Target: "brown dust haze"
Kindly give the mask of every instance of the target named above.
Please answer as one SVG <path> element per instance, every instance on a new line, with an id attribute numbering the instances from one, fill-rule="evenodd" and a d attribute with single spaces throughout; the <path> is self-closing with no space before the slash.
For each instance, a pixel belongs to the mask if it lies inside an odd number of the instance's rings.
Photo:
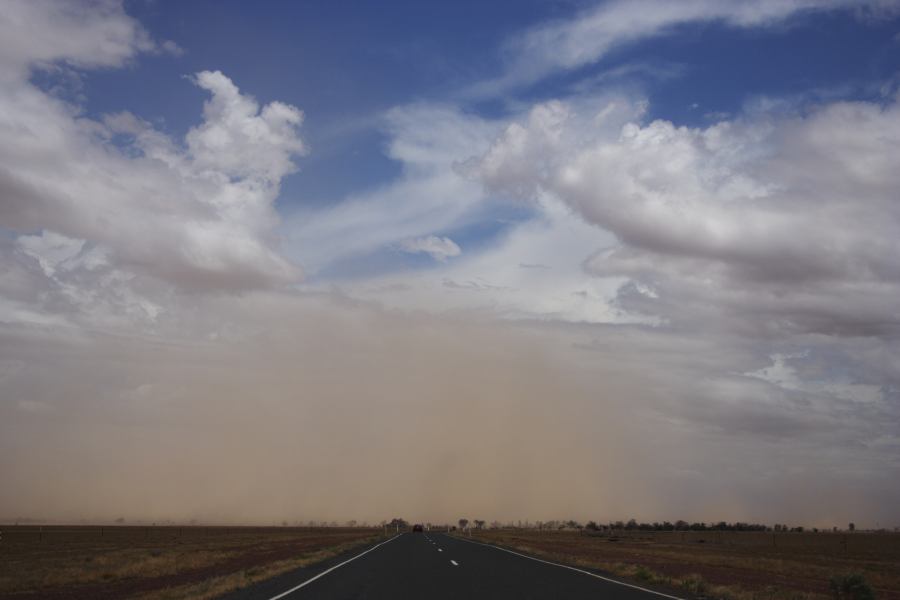
<path id="1" fill-rule="evenodd" d="M 74 333 L 49 339 L 37 330 L 6 328 L 0 346 L 5 394 L 12 400 L 1 407 L 0 518 L 160 520 L 257 523 L 357 519 L 374 523 L 396 516 L 418 521 L 453 522 L 460 517 L 507 520 L 656 518 L 785 520 L 829 524 L 875 514 L 891 489 L 863 497 L 822 477 L 830 467 L 796 448 L 786 468 L 777 460 L 793 447 L 790 440 L 736 432 L 674 409 L 670 402 L 697 377 L 688 352 L 673 352 L 659 339 L 660 356 L 646 355 L 652 333 L 604 327 L 590 333 L 539 323 L 497 323 L 467 313 L 463 318 L 391 313 L 328 296 L 308 297 L 276 293 L 203 300 L 180 321 L 166 324 L 172 331 L 165 338 Z M 818 481 L 825 481 L 834 502 L 820 509 L 813 498 L 827 490 Z"/>

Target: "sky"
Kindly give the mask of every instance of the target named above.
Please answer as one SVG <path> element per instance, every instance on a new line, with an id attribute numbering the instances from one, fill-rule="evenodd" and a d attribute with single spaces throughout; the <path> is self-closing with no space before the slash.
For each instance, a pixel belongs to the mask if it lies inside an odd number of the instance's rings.
<path id="1" fill-rule="evenodd" d="M 900 3 L 892 0 L 657 0 L 469 2 L 221 2 L 3 0 L 0 24 L 0 520 L 270 522 L 353 519 L 375 523 L 398 516 L 412 521 L 594 519 L 784 522 L 812 526 L 900 527 L 900 43 Z"/>

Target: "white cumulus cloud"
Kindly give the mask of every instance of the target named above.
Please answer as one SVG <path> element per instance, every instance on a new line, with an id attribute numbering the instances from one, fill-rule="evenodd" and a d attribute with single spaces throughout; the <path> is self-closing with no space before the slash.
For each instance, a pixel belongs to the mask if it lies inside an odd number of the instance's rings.
<path id="1" fill-rule="evenodd" d="M 749 116 L 703 128 L 680 127 L 668 121 L 624 121 L 617 130 L 585 128 L 586 117 L 557 102 L 535 107 L 526 123 L 511 124 L 479 162 L 480 175 L 489 187 L 523 197 L 549 192 L 562 200 L 586 220 L 616 235 L 620 243 L 594 255 L 585 265 L 590 272 L 603 276 L 628 276 L 648 288 L 665 291 L 656 299 L 640 293 L 621 302 L 677 320 L 708 319 L 707 303 L 728 315 L 731 325 L 769 323 L 787 331 L 888 335 L 900 328 L 900 319 L 891 300 L 900 290 L 900 220 L 892 207 L 900 181 L 896 148 L 900 142 L 900 105 L 893 99 L 884 106 L 865 102 L 840 102 L 821 107 L 805 116 Z"/>
<path id="2" fill-rule="evenodd" d="M 33 69 L 61 64 L 80 68 L 121 65 L 140 51 L 157 51 L 157 44 L 113 1 L 85 5 L 51 2 L 12 3 L 0 18 L 5 70 L 0 82 L 0 221 L 7 232 L 18 240 L 0 253 L 1 266 L 10 276 L 0 286 L 6 297 L 7 316 L 45 310 L 82 316 L 106 305 L 105 314 L 157 315 L 167 290 L 232 290 L 283 285 L 300 280 L 301 270 L 281 254 L 274 231 L 280 220 L 273 207 L 282 178 L 296 169 L 294 159 L 307 151 L 298 131 L 304 115 L 298 108 L 277 101 L 261 106 L 219 71 L 198 72 L 191 80 L 210 94 L 201 120 L 182 140 L 170 138 L 130 112 L 111 114 L 99 121 L 83 116 L 80 109 L 35 86 L 28 78 Z M 23 31 L 35 30 L 33 40 L 24 36 Z"/>

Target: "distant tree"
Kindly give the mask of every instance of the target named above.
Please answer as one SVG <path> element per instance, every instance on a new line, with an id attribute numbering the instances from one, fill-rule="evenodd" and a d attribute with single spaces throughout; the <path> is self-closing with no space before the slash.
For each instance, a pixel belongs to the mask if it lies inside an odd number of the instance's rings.
<path id="1" fill-rule="evenodd" d="M 350 528 L 354 528 L 357 527 L 357 521 L 351 519 L 346 522 L 346 526 Z"/>
<path id="2" fill-rule="evenodd" d="M 585 525 L 585 529 L 589 531 L 599 531 L 600 529 L 596 522 L 592 520 Z"/>
<path id="3" fill-rule="evenodd" d="M 633 518 L 629 520 L 625 526 L 626 531 L 627 530 L 633 530 L 638 528 L 638 524 L 634 518 Z"/>
<path id="4" fill-rule="evenodd" d="M 466 529 L 469 523 L 468 519 L 462 518 L 458 520 L 458 524 L 461 530 L 462 529 Z"/>
<path id="5" fill-rule="evenodd" d="M 475 528 L 479 530 L 483 529 L 485 525 L 486 522 L 484 520 L 480 520 L 476 519 L 475 521 L 474 519 Z"/>
<path id="6" fill-rule="evenodd" d="M 851 532 L 855 531 L 855 523 L 851 522 L 850 522 L 848 526 L 849 531 L 851 531 Z"/>

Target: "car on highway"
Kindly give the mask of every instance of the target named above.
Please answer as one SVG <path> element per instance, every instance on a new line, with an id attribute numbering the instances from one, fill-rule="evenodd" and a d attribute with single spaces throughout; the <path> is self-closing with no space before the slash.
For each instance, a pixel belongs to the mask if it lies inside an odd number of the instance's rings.
<path id="1" fill-rule="evenodd" d="M 415 524 L 413 527 L 413 532 L 423 532 L 424 530 L 423 526 L 420 524 Z"/>

